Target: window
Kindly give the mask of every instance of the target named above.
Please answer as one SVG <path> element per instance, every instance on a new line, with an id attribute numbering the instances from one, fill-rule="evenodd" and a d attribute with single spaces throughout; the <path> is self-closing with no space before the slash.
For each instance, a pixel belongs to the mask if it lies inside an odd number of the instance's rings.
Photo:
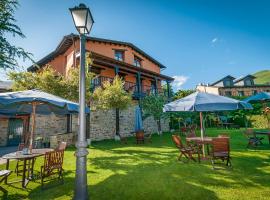
<path id="1" fill-rule="evenodd" d="M 151 93 L 152 94 L 156 94 L 156 87 L 155 82 L 151 82 L 151 91 L 150 89 Z"/>
<path id="2" fill-rule="evenodd" d="M 250 86 L 254 84 L 253 83 L 252 80 L 248 79 L 246 81 L 245 79 L 245 84 L 246 86 Z"/>
<path id="3" fill-rule="evenodd" d="M 232 96 L 232 92 L 230 91 L 225 91 L 225 96 Z"/>
<path id="4" fill-rule="evenodd" d="M 115 59 L 119 61 L 124 61 L 124 51 L 120 50 L 115 50 Z"/>
<path id="5" fill-rule="evenodd" d="M 227 87 L 231 86 L 231 80 L 225 80 L 224 82 L 224 86 Z"/>
<path id="6" fill-rule="evenodd" d="M 67 133 L 71 133 L 72 131 L 72 115 L 71 114 L 67 114 Z"/>
<path id="7" fill-rule="evenodd" d="M 240 97 L 244 96 L 244 91 L 238 91 L 238 96 L 242 96 Z"/>
<path id="8" fill-rule="evenodd" d="M 141 59 L 139 57 L 135 56 L 134 55 L 134 60 L 133 64 L 137 67 L 141 67 Z"/>

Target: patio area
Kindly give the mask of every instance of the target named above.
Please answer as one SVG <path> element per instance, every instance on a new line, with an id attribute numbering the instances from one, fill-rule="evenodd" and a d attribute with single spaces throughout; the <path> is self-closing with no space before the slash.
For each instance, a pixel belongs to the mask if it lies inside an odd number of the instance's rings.
<path id="1" fill-rule="evenodd" d="M 233 169 L 213 170 L 210 161 L 203 161 L 199 164 L 194 162 L 185 163 L 176 160 L 179 152 L 175 147 L 171 139 L 171 133 L 166 133 L 161 136 L 154 135 L 152 143 L 136 145 L 134 138 L 128 138 L 128 144 L 122 144 L 111 140 L 93 143 L 90 149 L 90 153 L 88 157 L 88 179 L 89 191 L 91 199 L 202 199 L 244 199 L 268 199 L 270 191 L 270 168 L 269 164 L 270 148 L 267 137 L 263 140 L 263 144 L 256 149 L 246 149 L 247 141 L 243 134 L 243 130 L 229 130 L 207 129 L 208 136 L 216 136 L 221 133 L 228 133 L 231 138 L 231 152 Z M 30 182 L 27 189 L 21 189 L 20 183 L 3 187 L 9 191 L 9 199 L 45 199 L 72 199 L 74 185 L 75 169 L 75 159 L 74 155 L 75 148 L 69 148 L 65 151 L 64 164 L 64 184 L 56 186 L 46 190 L 41 190 L 40 181 Z M 38 158 L 35 168 L 39 172 L 44 159 Z M 14 172 L 8 179 L 15 178 Z M 14 168 L 15 162 L 11 162 L 11 168 Z M 5 168 L 5 165 L 0 165 L 1 170 Z"/>

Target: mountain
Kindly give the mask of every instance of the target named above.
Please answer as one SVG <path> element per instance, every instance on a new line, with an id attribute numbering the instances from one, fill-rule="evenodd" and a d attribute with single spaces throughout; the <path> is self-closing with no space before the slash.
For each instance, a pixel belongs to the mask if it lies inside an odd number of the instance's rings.
<path id="1" fill-rule="evenodd" d="M 261 70 L 263 71 L 259 71 L 253 74 L 253 75 L 258 78 L 255 79 L 255 83 L 258 84 L 270 84 L 270 70 Z"/>

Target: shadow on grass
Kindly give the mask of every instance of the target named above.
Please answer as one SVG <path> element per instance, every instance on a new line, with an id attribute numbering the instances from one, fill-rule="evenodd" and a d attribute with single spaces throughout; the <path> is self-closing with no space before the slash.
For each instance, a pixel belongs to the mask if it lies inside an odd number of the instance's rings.
<path id="1" fill-rule="evenodd" d="M 171 149 L 164 151 L 158 151 L 156 152 L 152 149 L 143 148 L 131 146 L 124 148 L 124 146 L 116 148 L 114 145 L 109 147 L 102 146 L 94 147 L 111 154 L 115 156 L 107 157 L 96 157 L 88 161 L 98 170 L 109 170 L 113 172 L 113 175 L 93 187 L 96 193 L 101 195 L 102 199 L 106 199 L 106 190 L 114 191 L 112 195 L 117 199 L 120 190 L 124 199 L 132 196 L 138 199 L 155 199 L 159 197 L 166 199 L 171 198 L 195 199 L 203 197 L 211 199 L 216 199 L 215 193 L 208 189 L 216 185 L 222 188 L 252 187 L 256 188 L 260 188 L 261 186 L 270 187 L 269 179 L 270 175 L 262 169 L 269 166 L 269 157 L 264 158 L 253 154 L 248 154 L 244 149 L 240 152 L 234 152 L 232 161 L 234 168 L 232 171 L 228 170 L 213 171 L 209 162 L 201 164 L 193 163 L 185 164 L 177 162 L 176 158 L 178 151 Z M 156 144 L 149 147 L 161 146 Z M 242 156 L 241 152 L 244 152 Z"/>
<path id="2" fill-rule="evenodd" d="M 198 163 L 182 164 L 176 161 L 176 154 L 168 153 L 164 152 L 160 153 L 152 152 L 147 152 L 140 150 L 129 150 L 123 151 L 111 150 L 117 155 L 112 157 L 99 157 L 89 160 L 90 163 L 95 166 L 97 171 L 101 170 L 109 170 L 113 172 L 112 175 L 97 184 L 89 186 L 90 194 L 92 190 L 92 199 L 108 199 L 108 193 L 110 198 L 111 199 L 199 199 L 203 196 L 206 199 L 218 199 L 214 192 L 195 182 L 194 171 L 198 171 L 207 168 L 207 166 L 196 164 Z"/>

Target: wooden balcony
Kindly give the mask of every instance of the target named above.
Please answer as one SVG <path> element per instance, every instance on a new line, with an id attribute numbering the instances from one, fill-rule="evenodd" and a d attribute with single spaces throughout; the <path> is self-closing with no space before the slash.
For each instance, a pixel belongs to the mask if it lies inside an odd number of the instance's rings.
<path id="1" fill-rule="evenodd" d="M 153 86 L 141 85 L 141 92 L 139 92 L 139 89 L 137 84 L 132 82 L 125 81 L 124 88 L 126 91 L 132 93 L 133 98 L 136 99 L 142 98 L 146 96 L 151 94 L 155 94 L 156 92 L 154 87 Z M 103 82 L 107 81 L 112 82 L 113 80 L 113 78 L 101 76 L 98 77 L 92 80 L 91 86 L 92 90 L 94 90 L 98 87 L 101 87 Z M 159 93 L 157 94 L 164 94 L 164 90 L 162 88 L 158 88 L 157 92 Z"/>

